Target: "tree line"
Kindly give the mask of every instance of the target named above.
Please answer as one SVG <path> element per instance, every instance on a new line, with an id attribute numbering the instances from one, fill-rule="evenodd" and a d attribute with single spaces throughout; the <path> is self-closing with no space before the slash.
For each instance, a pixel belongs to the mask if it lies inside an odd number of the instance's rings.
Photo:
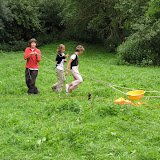
<path id="1" fill-rule="evenodd" d="M 135 63 L 138 65 L 160 65 L 160 46 L 159 48 L 160 40 L 160 0 L 57 0 L 33 0 L 35 1 L 27 0 L 0 0 L 0 50 L 18 50 L 23 49 L 27 41 L 32 37 L 36 37 L 40 45 L 60 40 L 73 40 L 91 43 L 98 43 L 104 46 L 108 52 L 117 53 L 118 60 L 118 64 L 128 64 Z"/>

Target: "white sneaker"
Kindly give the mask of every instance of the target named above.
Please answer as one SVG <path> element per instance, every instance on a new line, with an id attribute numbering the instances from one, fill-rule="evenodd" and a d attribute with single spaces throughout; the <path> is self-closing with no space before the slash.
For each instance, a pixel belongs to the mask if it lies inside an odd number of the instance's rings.
<path id="1" fill-rule="evenodd" d="M 68 93 L 69 87 L 68 83 L 67 85 L 66 83 L 65 88 L 67 93 Z"/>

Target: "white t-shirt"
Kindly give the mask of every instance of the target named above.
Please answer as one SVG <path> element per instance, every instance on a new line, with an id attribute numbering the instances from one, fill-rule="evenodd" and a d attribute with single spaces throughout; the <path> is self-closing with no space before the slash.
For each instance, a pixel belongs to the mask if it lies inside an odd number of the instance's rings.
<path id="1" fill-rule="evenodd" d="M 70 59 L 71 59 L 75 60 L 76 58 L 76 53 L 75 53 L 71 55 Z M 78 66 L 74 66 L 71 68 L 78 69 Z M 77 56 L 78 56 L 78 55 L 77 54 Z"/>
<path id="2" fill-rule="evenodd" d="M 76 59 L 76 54 L 73 54 L 73 56 L 72 54 L 70 58 L 74 60 Z"/>

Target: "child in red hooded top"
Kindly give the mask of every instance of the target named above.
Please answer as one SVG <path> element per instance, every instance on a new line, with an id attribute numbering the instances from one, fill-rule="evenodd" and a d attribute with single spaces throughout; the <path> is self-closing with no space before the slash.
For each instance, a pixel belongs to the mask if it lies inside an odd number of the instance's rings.
<path id="1" fill-rule="evenodd" d="M 27 93 L 30 94 L 38 94 L 39 92 L 36 86 L 35 87 L 36 78 L 38 74 L 39 65 L 38 64 L 40 61 L 41 55 L 40 57 L 41 53 L 40 50 L 36 48 L 37 43 L 36 39 L 33 38 L 29 40 L 29 43 L 30 47 L 27 47 L 25 51 L 24 58 L 26 60 L 27 60 L 25 68 L 26 68 L 25 74 L 26 82 L 28 89 Z"/>

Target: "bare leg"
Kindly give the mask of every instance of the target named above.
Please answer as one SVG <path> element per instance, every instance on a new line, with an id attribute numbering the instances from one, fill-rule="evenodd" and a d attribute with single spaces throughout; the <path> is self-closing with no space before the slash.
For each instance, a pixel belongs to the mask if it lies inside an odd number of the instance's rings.
<path id="1" fill-rule="evenodd" d="M 69 84 L 67 85 L 71 86 L 73 85 L 72 82 Z"/>

